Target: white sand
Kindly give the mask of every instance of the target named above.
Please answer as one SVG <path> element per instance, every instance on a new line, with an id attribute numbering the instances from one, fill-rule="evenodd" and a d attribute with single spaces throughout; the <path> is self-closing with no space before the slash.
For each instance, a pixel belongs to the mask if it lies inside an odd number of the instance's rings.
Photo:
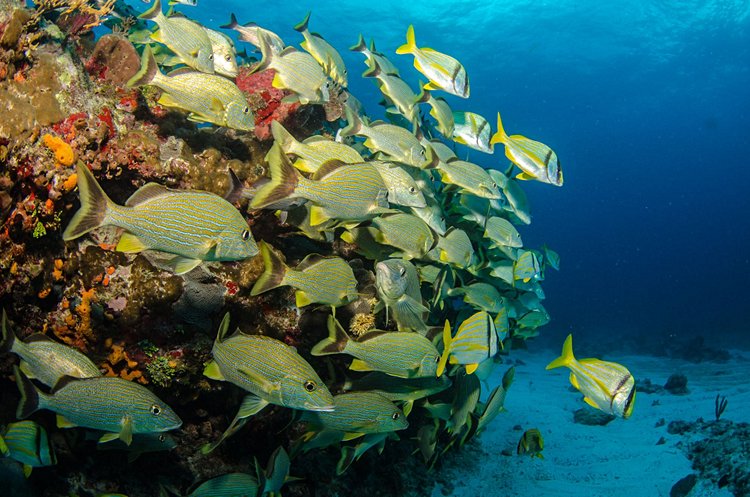
<path id="1" fill-rule="evenodd" d="M 617 419 L 605 426 L 587 426 L 573 423 L 573 411 L 585 406 L 580 394 L 568 391 L 568 369 L 545 371 L 544 366 L 558 355 L 552 351 L 514 351 L 512 357 L 525 362 L 516 368 L 515 381 L 510 390 L 505 404 L 508 411 L 498 416 L 480 437 L 481 446 L 486 454 L 471 471 L 456 470 L 454 496 L 602 496 L 645 497 L 668 496 L 673 483 L 692 472 L 691 463 L 677 445 L 684 437 L 667 433 L 667 426 L 655 426 L 660 419 L 693 421 L 700 417 L 709 420 L 714 418 L 714 398 L 718 392 L 730 400 L 723 417 L 737 422 L 750 421 L 750 353 L 733 351 L 733 360 L 723 364 L 710 362 L 695 364 L 673 359 L 637 356 L 607 357 L 627 366 L 637 379 L 648 378 L 655 384 L 663 385 L 670 374 L 680 371 L 687 376 L 690 393 L 684 396 L 638 393 L 633 416 L 627 420 Z M 521 425 L 523 429 L 538 428 L 545 438 L 544 459 L 516 456 L 516 445 L 523 432 L 514 430 L 514 425 Z M 709 484 L 699 484 L 690 495 L 694 497 L 705 496 L 730 497 L 732 493 Z M 503 449 L 512 450 L 512 457 L 500 455 Z M 667 440 L 664 445 L 655 445 L 662 435 Z M 438 487 L 432 495 L 444 495 Z"/>

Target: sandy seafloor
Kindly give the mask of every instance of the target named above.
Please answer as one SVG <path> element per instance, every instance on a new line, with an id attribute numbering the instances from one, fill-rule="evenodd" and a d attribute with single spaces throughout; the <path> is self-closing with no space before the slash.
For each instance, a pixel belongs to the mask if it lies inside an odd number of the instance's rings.
<path id="1" fill-rule="evenodd" d="M 675 420 L 693 421 L 702 416 L 706 421 L 714 419 L 714 400 L 718 392 L 730 401 L 722 418 L 738 422 L 750 422 L 750 351 L 731 350 L 732 359 L 727 363 L 705 362 L 696 364 L 672 358 L 648 356 L 607 357 L 627 366 L 637 379 L 649 378 L 654 384 L 663 385 L 672 372 L 681 372 L 688 377 L 688 395 L 638 393 L 633 416 L 629 420 L 616 419 L 605 426 L 587 426 L 573 423 L 573 411 L 585 406 L 580 394 L 569 390 L 568 369 L 545 371 L 544 366 L 560 353 L 552 350 L 513 351 L 512 358 L 523 362 L 516 366 L 515 381 L 508 394 L 505 405 L 508 410 L 493 421 L 479 439 L 482 456 L 463 470 L 455 470 L 455 488 L 448 494 L 458 496 L 513 496 L 649 497 L 668 496 L 675 482 L 693 472 L 685 452 L 677 445 L 687 443 L 685 436 L 668 434 L 666 425 Z M 524 430 L 537 427 L 545 438 L 544 459 L 516 456 L 516 444 L 523 432 L 513 428 L 520 424 Z M 699 482 L 689 496 L 731 497 L 732 493 L 708 482 Z M 442 488 L 436 487 L 432 496 L 443 496 Z M 512 450 L 513 456 L 502 456 L 503 449 Z M 656 445 L 662 436 L 667 443 Z M 667 424 L 655 426 L 663 418 Z"/>

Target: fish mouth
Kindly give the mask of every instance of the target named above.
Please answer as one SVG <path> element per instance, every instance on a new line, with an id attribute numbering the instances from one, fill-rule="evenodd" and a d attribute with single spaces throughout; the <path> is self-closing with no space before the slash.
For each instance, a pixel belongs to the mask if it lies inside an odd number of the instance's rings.
<path id="1" fill-rule="evenodd" d="M 326 405 L 322 406 L 306 403 L 305 402 L 304 406 L 306 410 L 320 412 L 333 412 L 335 408 L 335 406 L 331 404 L 332 405 Z"/>

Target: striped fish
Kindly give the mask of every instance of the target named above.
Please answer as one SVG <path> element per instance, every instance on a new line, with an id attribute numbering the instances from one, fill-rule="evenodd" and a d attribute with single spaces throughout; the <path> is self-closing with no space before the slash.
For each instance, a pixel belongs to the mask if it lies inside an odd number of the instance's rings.
<path id="1" fill-rule="evenodd" d="M 407 83 L 397 76 L 386 74 L 374 59 L 370 64 L 370 69 L 364 72 L 362 76 L 370 78 L 376 78 L 379 89 L 394 105 L 386 109 L 387 112 L 398 113 L 405 117 L 408 121 L 413 122 L 418 118 L 419 109 L 417 104 L 425 102 L 430 98 L 430 93 L 422 88 L 419 94 L 414 93 Z"/>
<path id="2" fill-rule="evenodd" d="M 377 331 L 369 333 L 357 341 L 352 340 L 334 317 L 329 315 L 328 322 L 329 337 L 323 340 L 314 346 L 311 353 L 318 356 L 342 353 L 356 357 L 349 368 L 354 371 L 380 371 L 393 376 L 404 378 L 424 377 L 435 375 L 439 354 L 430 340 L 417 333 L 409 332 L 381 332 Z"/>
<path id="3" fill-rule="evenodd" d="M 371 226 L 375 229 L 374 238 L 377 242 L 397 248 L 402 252 L 393 255 L 408 259 L 421 258 L 435 246 L 436 240 L 435 235 L 428 225 L 417 216 L 405 213 L 396 213 L 377 217 L 371 221 Z"/>
<path id="4" fill-rule="evenodd" d="M 128 462 L 133 462 L 144 453 L 170 451 L 176 447 L 177 443 L 173 437 L 166 433 L 148 433 L 134 435 L 129 446 L 125 444 L 119 439 L 97 443 L 97 450 L 108 451 L 128 451 Z M 92 432 L 98 439 L 99 437 L 96 432 Z"/>
<path id="5" fill-rule="evenodd" d="M 256 477 L 250 474 L 244 473 L 229 473 L 205 481 L 190 492 L 187 497 L 256 497 L 259 489 L 259 485 Z"/>
<path id="6" fill-rule="evenodd" d="M 432 148 L 434 152 L 438 157 L 439 160 L 448 163 L 451 159 L 458 158 L 454 150 L 450 147 L 441 141 L 437 139 L 429 140 L 429 144 Z M 450 117 L 451 126 L 453 126 L 453 115 L 451 112 L 451 119 Z M 452 134 L 445 137 L 447 138 L 451 138 Z"/>
<path id="7" fill-rule="evenodd" d="M 525 283 L 530 282 L 528 281 L 539 279 L 541 274 L 541 270 L 538 258 L 534 252 L 529 250 L 526 250 L 521 252 L 514 264 L 514 280 L 521 280 Z"/>
<path id="8" fill-rule="evenodd" d="M 507 180 L 506 184 L 502 186 L 503 196 L 508 200 L 508 211 L 513 213 L 522 223 L 527 225 L 531 222 L 529 202 L 525 193 L 516 180 Z"/>
<path id="9" fill-rule="evenodd" d="M 56 465 L 56 456 L 52 446 L 49 441 L 46 430 L 35 422 L 27 420 L 8 424 L 0 435 L 0 440 L 4 445 L 6 450 L 4 455 L 22 464 L 25 476 L 29 477 L 34 467 L 42 467 Z"/>
<path id="10" fill-rule="evenodd" d="M 230 23 L 220 26 L 223 29 L 231 29 L 239 32 L 239 39 L 254 45 L 257 49 L 261 49 L 261 35 L 266 38 L 269 48 L 274 54 L 278 54 L 285 48 L 285 44 L 279 36 L 271 31 L 267 30 L 252 22 L 241 25 L 237 22 L 236 16 L 232 13 Z"/>
<path id="11" fill-rule="evenodd" d="M 385 74 L 399 76 L 399 72 L 395 65 L 386 57 L 382 54 L 375 51 L 374 46 L 374 42 L 371 43 L 371 47 L 368 48 L 363 36 L 360 33 L 358 43 L 350 48 L 351 51 L 359 52 L 364 54 L 366 58 L 366 63 L 370 69 L 376 64 L 378 65 Z"/>
<path id="12" fill-rule="evenodd" d="M 38 333 L 32 335 L 26 343 L 18 339 L 8 328 L 5 310 L 2 311 L 2 340 L 0 344 L 0 350 L 12 352 L 21 358 L 20 370 L 29 377 L 37 379 L 46 385 L 52 387 L 64 376 L 70 376 L 80 378 L 100 376 L 101 372 L 93 362 L 77 350 L 52 340 L 44 334 Z"/>
<path id="13" fill-rule="evenodd" d="M 497 289 L 493 285 L 482 282 L 477 282 L 457 288 L 453 288 L 448 291 L 448 296 L 456 296 L 463 295 L 463 301 L 474 307 L 479 308 L 491 313 L 499 312 L 502 308 L 503 300 Z"/>
<path id="14" fill-rule="evenodd" d="M 236 52 L 231 39 L 227 36 L 214 30 L 201 26 L 208 37 L 212 47 L 213 56 L 212 60 L 215 73 L 231 78 L 237 77 L 238 72 L 238 65 L 236 59 Z"/>
<path id="15" fill-rule="evenodd" d="M 275 54 L 270 47 L 264 33 L 259 33 L 261 53 L 263 58 L 254 70 L 261 71 L 268 69 L 276 70 L 272 83 L 273 87 L 288 90 L 296 94 L 295 100 L 303 104 L 328 102 L 329 98 L 330 83 L 325 73 L 318 63 L 310 54 L 298 51 L 293 47 L 285 47 L 280 53 Z"/>
<path id="16" fill-rule="evenodd" d="M 426 207 L 426 203 L 425 198 L 420 188 L 410 174 L 402 167 L 396 163 L 383 161 L 372 161 L 367 162 L 378 170 L 388 191 L 388 202 L 392 204 L 420 208 Z"/>
<path id="17" fill-rule="evenodd" d="M 410 207 L 412 213 L 421 219 L 438 235 L 444 235 L 447 230 L 445 216 L 442 207 L 434 194 L 428 186 L 420 186 L 421 182 L 417 180 L 417 184 L 422 192 L 426 203 L 426 207 Z"/>
<path id="18" fill-rule="evenodd" d="M 310 33 L 308 26 L 311 13 L 309 11 L 304 20 L 293 28 L 304 36 L 304 40 L 301 44 L 302 48 L 314 57 L 330 78 L 342 87 L 347 87 L 347 70 L 339 52 L 317 33 Z"/>
<path id="19" fill-rule="evenodd" d="M 214 73 L 213 54 L 211 42 L 208 36 L 200 25 L 184 17 L 179 16 L 173 17 L 167 17 L 162 13 L 161 0 L 154 0 L 152 6 L 140 15 L 139 18 L 154 21 L 160 29 L 151 35 L 151 39 L 165 45 L 171 50 L 188 66 L 205 73 Z"/>
<path id="20" fill-rule="evenodd" d="M 478 114 L 470 112 L 453 112 L 454 128 L 452 139 L 456 142 L 485 153 L 492 154 L 493 148 L 490 141 L 491 129 L 489 123 L 485 118 Z"/>
<path id="21" fill-rule="evenodd" d="M 349 392 L 333 396 L 335 409 L 331 412 L 318 412 L 306 415 L 302 418 L 315 428 L 342 432 L 351 434 L 344 439 L 350 439 L 363 434 L 393 432 L 408 428 L 408 422 L 404 413 L 389 400 L 377 392 Z"/>
<path id="22" fill-rule="evenodd" d="M 426 47 L 419 48 L 416 44 L 413 25 L 409 25 L 406 36 L 406 43 L 395 50 L 397 54 L 412 54 L 414 58 L 414 67 L 431 81 L 423 87 L 428 90 L 442 90 L 454 95 L 468 99 L 470 92 L 469 80 L 464 67 L 454 58 L 450 56 Z"/>
<path id="23" fill-rule="evenodd" d="M 455 126 L 454 123 L 453 113 L 448 103 L 443 98 L 430 96 L 426 102 L 431 106 L 430 115 L 438 122 L 438 130 L 445 138 L 452 138 Z"/>
<path id="24" fill-rule="evenodd" d="M 367 374 L 361 378 L 348 381 L 344 386 L 345 391 L 374 391 L 392 402 L 404 402 L 402 408 L 405 415 L 409 415 L 413 407 L 414 402 L 445 390 L 451 386 L 451 380 L 445 375 L 439 377 L 435 376 L 403 379 L 395 377 L 376 371 Z"/>
<path id="25" fill-rule="evenodd" d="M 208 74 L 179 68 L 166 76 L 160 71 L 149 46 L 146 46 L 143 51 L 140 70 L 128 81 L 127 86 L 134 87 L 149 85 L 164 90 L 157 103 L 189 112 L 188 120 L 209 123 L 244 131 L 254 130 L 255 118 L 242 91 L 230 80 L 220 75 Z"/>
<path id="26" fill-rule="evenodd" d="M 228 381 L 253 394 L 268 403 L 295 409 L 319 411 L 328 411 L 333 409 L 333 397 L 315 371 L 297 352 L 295 348 L 270 337 L 258 335 L 245 335 L 238 331 L 231 336 L 226 337 L 229 326 L 229 316 L 227 313 L 222 322 L 212 349 L 213 360 L 208 364 L 204 372 L 207 377 L 222 381 Z"/>
<path id="27" fill-rule="evenodd" d="M 502 196 L 497 184 L 484 168 L 478 165 L 465 161 L 454 159 L 446 164 L 442 163 L 438 163 L 438 169 L 443 183 L 456 186 L 463 192 L 489 199 L 500 199 Z"/>
<path id="28" fill-rule="evenodd" d="M 504 305 L 502 307 L 493 320 L 498 337 L 501 347 L 504 340 L 508 338 L 510 332 L 509 311 L 508 307 Z"/>
<path id="29" fill-rule="evenodd" d="M 126 230 L 117 246 L 117 250 L 125 252 L 138 252 L 151 249 L 176 255 L 169 264 L 178 275 L 191 270 L 203 261 L 229 261 L 246 259 L 257 254 L 258 249 L 245 220 L 236 208 L 226 200 L 210 192 L 173 190 L 154 183 L 146 184 L 132 195 L 122 207 L 109 199 L 86 166 L 79 162 L 77 168 L 81 206 L 63 233 L 63 239 L 67 241 L 77 238 L 96 228 L 107 225 L 122 227 Z"/>
<path id="30" fill-rule="evenodd" d="M 446 320 L 443 332 L 443 338 L 444 350 L 437 371 L 438 376 L 442 375 L 447 363 L 465 365 L 467 375 L 474 373 L 481 362 L 495 355 L 498 350 L 498 337 L 494 323 L 490 315 L 484 311 L 479 311 L 462 322 L 453 338 L 450 325 Z"/>
<path id="31" fill-rule="evenodd" d="M 631 416 L 633 410 L 636 392 L 635 381 L 628 369 L 621 365 L 613 362 L 608 362 L 593 358 L 578 360 L 574 357 L 572 346 L 572 335 L 568 335 L 564 343 L 561 356 L 546 366 L 547 370 L 565 366 L 570 369 L 570 383 L 584 395 L 584 401 L 593 407 L 607 413 L 627 419 Z"/>
<path id="32" fill-rule="evenodd" d="M 470 239 L 464 230 L 453 227 L 449 228 L 444 236 L 438 236 L 435 247 L 426 254 L 427 258 L 434 261 L 449 264 L 462 269 L 468 268 L 474 262 L 474 250 Z"/>
<path id="33" fill-rule="evenodd" d="M 377 263 L 375 268 L 376 276 L 376 288 L 378 295 L 386 307 L 386 312 L 391 311 L 400 331 L 412 330 L 424 334 L 428 330 L 425 321 L 425 316 L 428 309 L 423 305 L 416 267 L 408 261 L 399 259 L 389 259 Z M 388 318 L 386 313 L 386 323 Z"/>
<path id="34" fill-rule="evenodd" d="M 497 131 L 490 140 L 490 144 L 501 143 L 505 145 L 505 154 L 508 159 L 523 171 L 515 177 L 520 180 L 535 180 L 557 186 L 563 186 L 563 173 L 556 154 L 551 148 L 540 142 L 529 139 L 521 135 L 514 135 L 508 136 L 503 127 L 499 111 L 497 117 Z"/>
<path id="35" fill-rule="evenodd" d="M 487 219 L 484 232 L 483 237 L 489 239 L 491 248 L 501 246 L 506 247 L 519 248 L 523 246 L 520 235 L 514 226 L 507 220 L 503 218 L 493 216 Z"/>
<path id="36" fill-rule="evenodd" d="M 344 305 L 357 299 L 357 283 L 352 269 L 347 262 L 338 257 L 325 257 L 314 254 L 309 255 L 293 269 L 288 267 L 276 254 L 267 243 L 260 241 L 260 251 L 266 268 L 254 285 L 251 291 L 252 296 L 258 295 L 281 286 L 293 286 L 296 290 L 295 294 L 296 306 L 301 307 L 314 303 L 335 306 Z"/>
<path id="37" fill-rule="evenodd" d="M 347 108 L 346 113 L 348 125 L 339 132 L 343 136 L 359 135 L 366 138 L 364 145 L 373 152 L 381 152 L 387 155 L 389 159 L 419 168 L 429 168 L 435 165 L 432 157 L 428 157 L 425 149 L 414 134 L 401 127 L 383 122 L 377 122 L 369 126 L 363 123 L 361 119 Z"/>
<path id="38" fill-rule="evenodd" d="M 318 136 L 311 137 L 301 143 L 293 137 L 279 121 L 272 121 L 271 126 L 272 135 L 285 154 L 292 154 L 299 158 L 293 164 L 298 170 L 309 173 L 315 173 L 323 164 L 332 160 L 337 160 L 347 164 L 365 162 L 360 154 L 354 149 L 345 144 L 326 139 Z"/>
<path id="39" fill-rule="evenodd" d="M 106 441 L 118 438 L 129 445 L 134 434 L 163 432 L 179 428 L 182 422 L 172 409 L 145 387 L 118 377 L 101 377 L 81 379 L 66 377 L 58 382 L 51 394 L 46 394 L 37 389 L 32 382 L 15 367 L 16 382 L 22 397 L 17 410 L 17 417 L 22 419 L 41 409 L 50 410 L 58 414 L 58 426 L 63 428 L 79 426 L 108 432 L 101 440 Z"/>
<path id="40" fill-rule="evenodd" d="M 326 168 L 319 169 L 316 174 L 319 180 L 313 180 L 303 177 L 292 165 L 277 143 L 274 143 L 268 157 L 271 180 L 256 193 L 251 203 L 252 208 L 262 208 L 293 199 L 306 199 L 312 203 L 310 225 L 315 226 L 331 219 L 354 221 L 361 221 L 381 213 L 388 212 L 387 190 L 382 178 L 376 169 L 367 163 L 347 164 L 332 161 L 326 164 Z"/>

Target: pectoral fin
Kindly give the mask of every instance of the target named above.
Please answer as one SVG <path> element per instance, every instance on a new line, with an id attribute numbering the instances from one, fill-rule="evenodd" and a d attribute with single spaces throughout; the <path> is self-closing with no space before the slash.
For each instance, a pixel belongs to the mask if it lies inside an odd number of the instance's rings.
<path id="1" fill-rule="evenodd" d="M 33 470 L 33 468 L 31 465 L 25 464 L 23 466 L 23 471 L 25 478 L 29 478 Z"/>
<path id="2" fill-rule="evenodd" d="M 359 359 L 354 359 L 349 367 L 350 370 L 355 371 L 373 371 L 373 368 L 365 362 Z"/>
<path id="3" fill-rule="evenodd" d="M 475 364 L 469 364 L 465 365 L 466 373 L 467 374 L 472 374 L 475 372 L 479 365 L 478 363 L 473 363 Z"/>
<path id="4" fill-rule="evenodd" d="M 515 176 L 516 178 L 517 179 L 527 181 L 537 179 L 533 176 L 532 176 L 525 172 L 521 172 Z"/>
<path id="5" fill-rule="evenodd" d="M 128 447 L 132 443 L 133 433 L 133 426 L 132 419 L 128 416 L 126 416 L 122 424 L 122 428 L 118 436 Z"/>
<path id="6" fill-rule="evenodd" d="M 312 299 L 310 298 L 308 294 L 301 290 L 296 290 L 295 295 L 296 307 L 303 307 L 313 303 Z"/>
<path id="7" fill-rule="evenodd" d="M 98 443 L 107 443 L 120 438 L 120 433 L 108 432 L 103 435 L 99 438 Z"/>

